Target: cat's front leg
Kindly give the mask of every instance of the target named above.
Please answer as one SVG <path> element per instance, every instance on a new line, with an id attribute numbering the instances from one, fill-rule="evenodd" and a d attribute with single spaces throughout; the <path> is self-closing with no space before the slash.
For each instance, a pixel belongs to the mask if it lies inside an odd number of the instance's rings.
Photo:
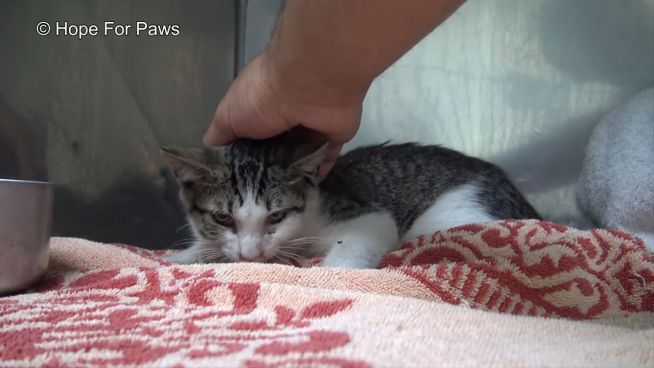
<path id="1" fill-rule="evenodd" d="M 395 222 L 387 212 L 377 212 L 368 214 L 330 226 L 327 234 L 323 240 L 326 246 L 330 248 L 323 262 L 323 267 L 329 267 L 353 269 L 359 269 L 376 268 L 384 255 L 396 248 L 398 244 L 398 232 Z"/>
<path id="2" fill-rule="evenodd" d="M 189 248 L 183 250 L 163 257 L 161 258 L 172 263 L 179 264 L 189 264 L 202 263 L 201 256 L 204 248 L 202 244 L 198 243 L 199 244 L 195 244 Z"/>

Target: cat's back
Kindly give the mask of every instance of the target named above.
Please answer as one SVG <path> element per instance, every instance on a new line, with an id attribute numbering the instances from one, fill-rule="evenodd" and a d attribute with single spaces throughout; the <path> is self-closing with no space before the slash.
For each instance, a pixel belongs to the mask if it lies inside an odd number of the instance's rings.
<path id="1" fill-rule="evenodd" d="M 402 218 L 409 222 L 433 203 L 439 196 L 448 191 L 467 184 L 474 185 L 478 190 L 479 201 L 486 205 L 491 213 L 498 218 L 538 218 L 538 215 L 509 180 L 501 169 L 490 163 L 437 145 L 421 145 L 414 143 L 386 144 L 358 148 L 340 157 L 330 173 L 320 186 L 327 200 L 338 203 L 338 207 L 344 207 L 346 202 L 353 203 L 361 207 L 368 205 L 384 209 L 393 213 L 396 218 Z"/>
<path id="2" fill-rule="evenodd" d="M 383 189 L 387 190 L 403 188 L 407 191 L 411 189 L 429 188 L 431 192 L 446 189 L 479 178 L 487 178 L 504 175 L 500 169 L 489 163 L 437 145 L 420 145 L 416 143 L 405 143 L 403 144 L 383 144 L 358 148 L 341 156 L 328 177 L 324 182 L 325 186 L 348 183 L 350 187 L 364 187 L 368 189 L 372 186 L 379 186 Z"/>

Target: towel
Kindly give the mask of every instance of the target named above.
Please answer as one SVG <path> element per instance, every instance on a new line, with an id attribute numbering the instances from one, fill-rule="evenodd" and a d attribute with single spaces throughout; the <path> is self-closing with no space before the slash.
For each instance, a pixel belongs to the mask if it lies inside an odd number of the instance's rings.
<path id="1" fill-rule="evenodd" d="M 652 251 L 654 251 L 654 89 L 649 89 L 639 94 L 600 120 L 594 129 L 589 142 L 577 187 L 577 198 L 581 210 L 600 227 L 616 228 L 635 233 L 643 239 Z"/>
<path id="2" fill-rule="evenodd" d="M 358 367 L 437 366 L 654 366 L 654 257 L 637 237 L 615 230 L 582 231 L 551 223 L 532 220 L 467 225 L 422 236 L 386 256 L 379 270 L 349 270 L 315 267 L 321 260 L 310 260 L 302 267 L 252 263 L 173 265 L 158 258 L 170 251 L 151 251 L 120 244 L 101 244 L 79 239 L 52 238 L 50 270 L 44 279 L 27 293 L 0 298 L 0 366 L 44 366 L 127 367 L 131 366 Z"/>

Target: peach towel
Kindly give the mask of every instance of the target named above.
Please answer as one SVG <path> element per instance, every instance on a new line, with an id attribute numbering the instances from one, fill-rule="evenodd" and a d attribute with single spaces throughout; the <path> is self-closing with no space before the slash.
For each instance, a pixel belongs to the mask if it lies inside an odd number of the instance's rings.
<path id="1" fill-rule="evenodd" d="M 121 245 L 100 244 L 78 239 L 52 238 L 50 273 L 33 291 L 0 299 L 0 366 L 230 366 L 269 367 L 290 366 L 364 367 L 375 366 L 654 366 L 654 256 L 645 250 L 641 240 L 622 232 L 605 230 L 580 231 L 560 225 L 536 221 L 502 221 L 479 225 L 469 225 L 421 237 L 386 256 L 379 270 L 344 270 L 264 264 L 218 264 L 174 266 L 157 259 L 162 253 Z"/>

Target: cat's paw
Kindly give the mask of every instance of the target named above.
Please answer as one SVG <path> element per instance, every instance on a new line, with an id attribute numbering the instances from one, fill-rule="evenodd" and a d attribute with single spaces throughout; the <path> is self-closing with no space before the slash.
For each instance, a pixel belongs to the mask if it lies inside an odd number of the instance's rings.
<path id="1" fill-rule="evenodd" d="M 165 261 L 170 262 L 174 264 L 192 264 L 199 263 L 199 261 L 195 255 L 187 253 L 188 252 L 181 251 L 161 257 Z"/>

